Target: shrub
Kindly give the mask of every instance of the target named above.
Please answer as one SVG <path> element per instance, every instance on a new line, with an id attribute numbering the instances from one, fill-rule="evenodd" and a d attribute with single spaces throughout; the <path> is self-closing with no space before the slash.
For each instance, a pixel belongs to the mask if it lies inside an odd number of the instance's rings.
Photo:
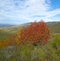
<path id="1" fill-rule="evenodd" d="M 31 23 L 32 24 L 28 26 L 20 33 L 19 38 L 19 40 L 21 40 L 23 44 L 27 44 L 25 43 L 32 44 L 41 44 L 39 45 L 44 44 L 46 44 L 48 41 L 50 37 L 50 31 L 48 25 L 43 21 L 39 22 L 35 22 Z"/>

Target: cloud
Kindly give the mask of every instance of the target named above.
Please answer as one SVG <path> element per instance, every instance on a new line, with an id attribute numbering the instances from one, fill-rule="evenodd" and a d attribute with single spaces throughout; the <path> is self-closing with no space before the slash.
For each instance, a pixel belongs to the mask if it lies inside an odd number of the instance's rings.
<path id="1" fill-rule="evenodd" d="M 60 8 L 56 9 L 52 11 L 50 11 L 46 13 L 46 17 L 53 17 L 59 14 L 60 14 Z"/>
<path id="2" fill-rule="evenodd" d="M 19 22 L 24 22 L 25 19 L 25 23 L 26 22 L 30 21 L 29 22 L 36 20 L 44 19 L 48 19 L 50 17 L 54 16 L 58 14 L 60 14 L 60 9 L 52 10 L 54 11 L 49 11 L 51 7 L 51 1 L 49 0 L 0 0 L 0 22 L 6 20 L 4 21 L 9 20 L 7 21 L 8 23 L 11 19 L 11 23 L 13 21 L 17 22 L 21 21 Z"/>

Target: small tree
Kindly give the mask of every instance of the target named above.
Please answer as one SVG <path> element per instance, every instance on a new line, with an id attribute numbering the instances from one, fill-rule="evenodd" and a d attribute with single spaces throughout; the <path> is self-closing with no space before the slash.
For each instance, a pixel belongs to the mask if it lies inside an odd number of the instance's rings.
<path id="1" fill-rule="evenodd" d="M 36 22 L 30 23 L 32 24 L 28 26 L 20 33 L 20 37 L 19 38 L 22 42 L 22 43 L 26 44 L 25 43 L 38 44 L 46 44 L 48 41 L 50 37 L 50 31 L 48 25 L 43 21 L 39 21 L 41 22 Z"/>

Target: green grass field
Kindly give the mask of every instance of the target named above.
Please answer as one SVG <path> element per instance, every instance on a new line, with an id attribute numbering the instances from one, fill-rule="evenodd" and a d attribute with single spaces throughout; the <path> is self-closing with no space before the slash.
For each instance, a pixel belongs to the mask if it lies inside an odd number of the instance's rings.
<path id="1" fill-rule="evenodd" d="M 27 45 L 15 46 L 9 46 L 5 48 L 0 48 L 0 61 L 5 61 L 3 60 L 10 61 L 48 61 L 46 60 L 51 61 L 60 61 L 60 34 L 56 34 L 54 35 L 53 36 L 52 42 L 51 40 L 48 44 L 47 44 L 43 46 L 37 46 L 26 44 Z"/>
<path id="2" fill-rule="evenodd" d="M 17 46 L 9 46 L 1 48 L 0 46 L 0 61 L 60 61 L 60 34 L 57 30 L 59 29 L 56 29 L 56 31 L 54 30 L 52 31 L 53 35 L 52 33 L 52 38 L 50 40 L 46 45 L 40 46 L 41 45 L 36 46 L 29 44 Z M 0 41 L 4 41 L 5 40 L 10 36 L 15 35 L 19 29 L 19 26 L 18 28 L 16 27 L 12 27 L 8 28 L 2 28 L 0 31 Z M 51 27 L 51 29 L 52 29 L 52 28 Z M 55 29 L 55 28 L 54 27 L 54 29 Z M 53 31 L 54 31 L 54 32 L 53 33 Z"/>

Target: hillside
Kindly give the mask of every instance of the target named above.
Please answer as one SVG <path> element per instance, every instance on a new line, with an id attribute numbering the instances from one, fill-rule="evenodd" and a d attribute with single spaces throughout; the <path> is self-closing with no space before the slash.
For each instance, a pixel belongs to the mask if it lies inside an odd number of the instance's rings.
<path id="1" fill-rule="evenodd" d="M 0 40 L 2 40 L 8 37 L 9 36 L 16 34 L 21 27 L 26 27 L 32 23 L 24 23 L 26 24 L 17 25 L 13 25 L 3 26 L 5 25 L 0 26 Z M 50 28 L 52 33 L 60 33 L 60 22 L 49 22 L 47 23 L 49 27 Z"/>
<path id="2" fill-rule="evenodd" d="M 15 42 L 15 37 L 9 38 L 7 37 L 14 35 L 15 35 L 21 27 L 25 28 L 26 27 L 32 23 L 20 24 L 22 25 L 8 26 L 9 27 L 4 26 L 0 27 L 0 61 L 60 61 L 60 25 L 59 27 L 60 23 L 60 22 L 56 22 L 58 23 L 54 22 L 50 23 L 51 22 L 47 23 L 53 33 L 54 33 L 52 37 L 48 43 L 44 45 L 39 45 L 29 44 L 25 44 L 23 45 L 19 44 L 20 40 L 16 39 L 17 43 L 16 45 Z M 7 38 L 9 39 L 7 40 L 6 41 Z"/>
<path id="3" fill-rule="evenodd" d="M 48 24 L 52 32 L 56 33 L 60 33 L 60 22 L 50 22 L 46 23 Z"/>
<path id="4" fill-rule="evenodd" d="M 32 23 L 24 23 L 26 24 L 15 25 L 11 25 L 3 26 L 5 25 L 0 26 L 0 29 L 4 30 L 8 30 L 12 32 L 12 31 L 16 31 L 21 27 L 26 27 Z M 52 32 L 56 33 L 60 33 L 60 22 L 47 22 L 47 23 L 50 28 Z"/>

